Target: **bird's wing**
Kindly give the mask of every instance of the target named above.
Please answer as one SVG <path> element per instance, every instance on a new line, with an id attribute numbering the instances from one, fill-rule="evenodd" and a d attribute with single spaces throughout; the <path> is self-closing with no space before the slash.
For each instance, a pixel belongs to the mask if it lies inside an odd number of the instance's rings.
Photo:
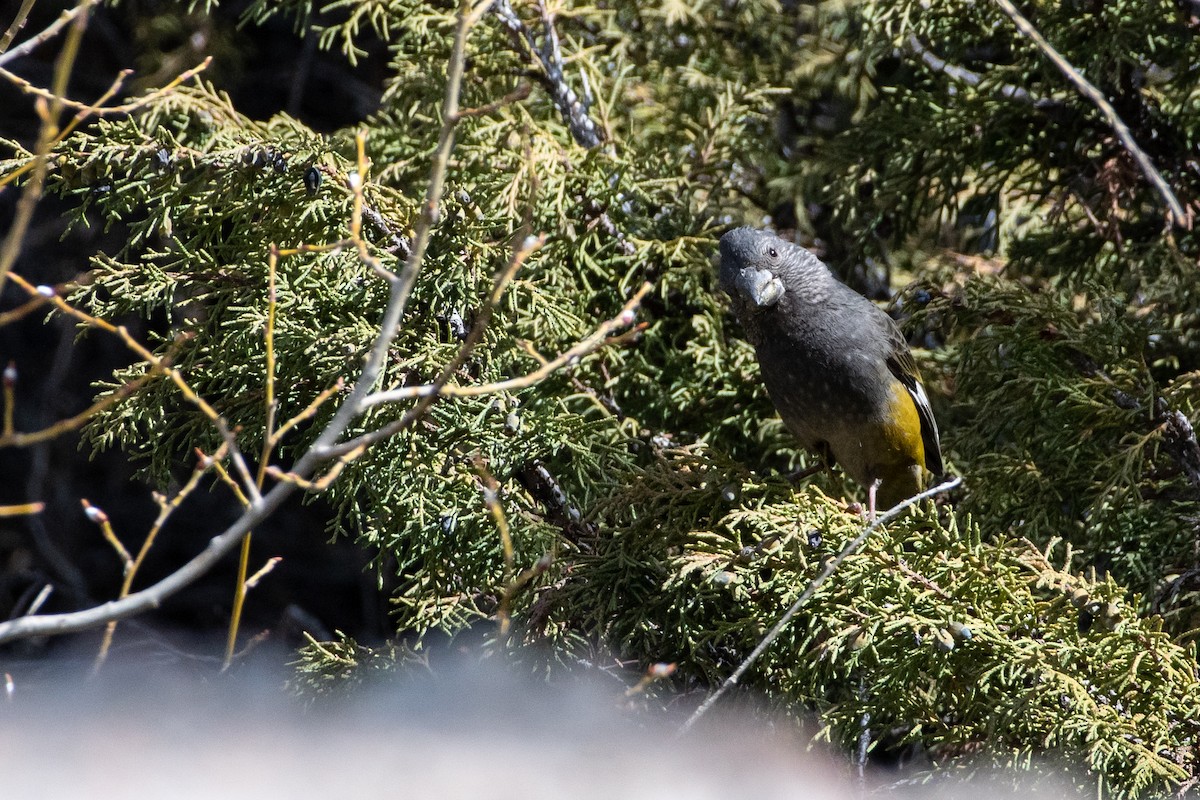
<path id="1" fill-rule="evenodd" d="M 944 470 L 937 427 L 927 395 L 922 386 L 916 365 L 904 336 L 891 318 L 885 316 L 889 324 L 890 351 L 886 361 L 889 370 L 902 384 L 908 392 L 914 403 L 920 420 L 922 441 L 925 453 L 926 468 L 935 476 L 941 475 Z"/>

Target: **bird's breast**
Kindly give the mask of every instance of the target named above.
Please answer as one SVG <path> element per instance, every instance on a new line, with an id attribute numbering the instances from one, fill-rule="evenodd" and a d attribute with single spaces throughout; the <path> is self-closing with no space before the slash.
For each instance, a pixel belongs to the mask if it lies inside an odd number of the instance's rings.
<path id="1" fill-rule="evenodd" d="M 818 335 L 795 336 L 777 329 L 765 332 L 756 349 L 764 383 L 785 424 L 807 444 L 826 440 L 830 430 L 880 419 L 885 414 L 888 398 L 880 394 L 882 389 L 894 381 L 883 363 L 870 352 L 855 346 L 841 346 Z"/>

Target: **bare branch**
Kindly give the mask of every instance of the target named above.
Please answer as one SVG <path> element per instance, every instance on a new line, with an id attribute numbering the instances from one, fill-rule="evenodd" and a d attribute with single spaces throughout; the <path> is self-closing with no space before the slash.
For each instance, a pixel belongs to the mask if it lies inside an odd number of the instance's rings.
<path id="1" fill-rule="evenodd" d="M 102 105 L 116 94 L 133 70 L 129 69 L 122 70 L 112 84 L 98 100 L 90 104 L 72 100 L 36 86 L 27 80 L 1 67 L 0 76 L 7 79 L 23 92 L 48 100 L 58 101 L 63 107 L 76 109 L 78 122 L 92 116 L 108 116 L 125 114 L 142 107 L 167 94 L 183 83 L 206 69 L 213 62 L 211 55 L 199 64 L 181 73 L 165 85 L 121 105 L 115 106 Z M 75 127 L 77 122 L 63 129 L 57 138 L 61 139 Z"/>
<path id="2" fill-rule="evenodd" d="M 635 317 L 635 310 L 644 296 L 653 287 L 646 282 L 616 316 L 600 325 L 595 331 L 555 358 L 542 363 L 539 368 L 525 375 L 499 382 L 465 386 L 430 384 L 387 390 L 368 395 L 362 401 L 364 409 L 387 402 L 419 398 L 477 396 L 527 388 L 537 383 L 554 372 L 605 346 L 622 342 L 629 336 L 640 333 L 641 325 L 620 336 L 610 336 L 615 331 L 633 324 Z M 317 455 L 327 458 L 360 452 L 367 447 L 392 436 L 409 426 L 415 418 L 415 407 L 401 418 L 383 427 L 334 446 L 318 451 Z M 294 471 L 286 474 L 290 481 L 296 478 Z"/>
<path id="3" fill-rule="evenodd" d="M 0 53 L 3 53 L 8 47 L 15 36 L 24 26 L 32 9 L 35 0 L 22 0 L 21 6 L 18 10 L 13 20 L 5 32 L 0 38 Z"/>
<path id="4" fill-rule="evenodd" d="M 264 566 L 262 567 L 245 581 L 245 588 L 248 590 L 255 588 L 261 580 L 268 574 L 283 560 L 282 557 L 276 556 L 268 559 Z"/>
<path id="5" fill-rule="evenodd" d="M 1169 211 L 1168 219 L 1173 225 L 1191 229 L 1191 215 L 1186 212 L 1169 185 L 1134 139 L 1129 129 L 1100 90 L 1091 83 L 1060 54 L 1056 51 L 1027 18 L 1023 16 L 1010 0 L 994 0 L 1024 35 L 1028 37 L 1080 92 L 1097 106 L 1116 135 L 1162 198 Z"/>
<path id="6" fill-rule="evenodd" d="M 41 32 L 11 50 L 7 50 L 7 46 L 23 24 L 28 11 L 32 4 L 32 0 L 27 0 L 17 18 L 5 33 L 0 42 L 0 65 L 22 57 L 33 51 L 38 46 L 56 35 L 64 26 L 72 21 L 76 16 L 89 10 L 94 6 L 99 4 L 100 0 L 83 0 L 75 7 L 61 13 L 57 19 Z"/>
<path id="7" fill-rule="evenodd" d="M 81 427 L 101 411 L 132 395 L 143 386 L 162 374 L 162 370 L 152 367 L 145 374 L 134 380 L 122 385 L 74 416 L 60 420 L 42 429 L 29 432 L 18 432 L 13 430 L 11 415 L 14 400 L 10 386 L 6 383 L 4 387 L 5 404 L 4 413 L 3 430 L 0 434 L 0 447 L 25 447 L 56 438 L 65 433 Z M 171 353 L 162 359 L 164 364 L 169 364 Z"/>
<path id="8" fill-rule="evenodd" d="M 198 451 L 198 462 L 186 484 L 170 500 L 155 493 L 155 498 L 159 506 L 159 512 L 139 550 L 135 558 L 129 559 L 126 552 L 126 568 L 118 597 L 123 598 L 128 596 L 136 576 L 163 527 L 173 513 L 198 486 L 203 475 L 224 457 L 226 445 L 222 446 L 211 458 Z M 97 672 L 105 662 L 113 640 L 117 624 L 115 620 L 107 625 L 101 644 L 93 664 L 93 673 Z"/>
<path id="9" fill-rule="evenodd" d="M 75 308 L 60 297 L 50 287 L 34 286 L 19 274 L 13 273 L 10 278 L 32 297 L 46 297 L 59 311 L 80 321 L 89 326 L 98 328 L 119 337 L 127 348 L 148 364 L 151 372 L 162 373 L 174 383 L 186 400 L 196 406 L 219 432 L 228 445 L 230 457 L 243 481 L 246 492 L 256 501 L 260 499 L 258 490 L 250 474 L 233 432 L 224 418 L 190 386 L 180 371 L 170 365 L 170 353 L 166 356 L 157 356 L 133 337 L 124 326 L 119 326 Z"/>

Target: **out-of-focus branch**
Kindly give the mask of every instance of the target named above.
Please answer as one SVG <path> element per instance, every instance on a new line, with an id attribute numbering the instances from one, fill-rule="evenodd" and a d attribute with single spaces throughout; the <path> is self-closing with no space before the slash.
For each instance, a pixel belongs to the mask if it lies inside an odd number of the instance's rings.
<path id="1" fill-rule="evenodd" d="M 983 75 L 950 63 L 936 54 L 915 35 L 910 34 L 906 40 L 907 47 L 914 54 L 930 69 L 944 74 L 956 81 L 974 87 L 979 87 L 985 80 Z M 1006 84 L 997 87 L 999 94 L 1004 97 L 1035 105 L 1048 102 L 1054 102 L 1035 97 L 1022 87 Z"/>
<path id="2" fill-rule="evenodd" d="M 542 18 L 542 40 L 539 46 L 534 34 L 517 15 L 508 0 L 495 0 L 494 13 L 509 32 L 516 49 L 524 55 L 536 61 L 541 70 L 541 80 L 577 143 L 586 148 L 593 148 L 605 141 L 604 133 L 589 116 L 588 106 L 566 82 L 562 54 L 552 15 L 544 2 L 537 2 Z"/>

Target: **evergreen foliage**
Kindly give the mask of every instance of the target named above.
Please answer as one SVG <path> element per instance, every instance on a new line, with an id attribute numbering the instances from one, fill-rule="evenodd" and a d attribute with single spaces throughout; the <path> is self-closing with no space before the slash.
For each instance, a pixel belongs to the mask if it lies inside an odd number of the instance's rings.
<path id="1" fill-rule="evenodd" d="M 416 650 L 432 631 L 455 634 L 511 611 L 514 628 L 493 645 L 561 667 L 611 652 L 640 663 L 677 662 L 680 688 L 715 685 L 739 663 L 862 521 L 838 499 L 855 490 L 828 471 L 795 488 L 781 476 L 810 462 L 785 433 L 758 380 L 756 363 L 716 290 L 711 261 L 717 235 L 729 224 L 774 222 L 822 245 L 834 267 L 869 289 L 878 272 L 919 282 L 895 303 L 915 341 L 952 469 L 967 479 L 951 506 L 920 508 L 875 535 L 820 590 L 743 682 L 775 701 L 818 708 L 830 739 L 852 744 L 864 718 L 945 760 L 970 751 L 1011 766 L 1047 749 L 1077 757 L 1112 796 L 1160 793 L 1195 779 L 1200 735 L 1196 662 L 1200 487 L 1167 437 L 1171 412 L 1197 419 L 1200 332 L 1196 234 L 1165 222 L 1163 202 L 1098 112 L 995 5 L 947 2 L 665 2 L 565 4 L 554 12 L 566 83 L 584 102 L 606 141 L 586 148 L 551 92 L 532 46 L 493 12 L 472 33 L 463 107 L 450 169 L 445 206 L 380 386 L 425 384 L 453 359 L 514 247 L 529 231 L 549 236 L 508 288 L 483 339 L 452 382 L 483 384 L 529 373 L 612 317 L 645 280 L 654 284 L 639 313 L 644 327 L 527 389 L 439 401 L 419 423 L 352 461 L 328 490 L 340 535 L 353 536 L 399 577 L 394 624 Z M 92 123 L 55 148 L 50 188 L 75 202 L 75 222 L 126 225 L 127 246 L 92 258 L 92 272 L 69 299 L 101 317 L 166 315 L 171 332 L 158 344 L 255 454 L 262 447 L 269 248 L 340 241 L 351 217 L 355 130 L 319 135 L 287 116 L 251 121 L 212 85 L 181 86 L 126 117 Z M 384 222 L 363 227 L 383 267 L 398 269 L 419 210 L 437 137 L 455 14 L 446 4 L 393 0 L 329 4 L 294 1 L 253 5 L 248 25 L 285 13 L 355 60 L 367 35 L 389 42 L 391 80 L 367 129 L 366 200 Z M 1199 45 L 1186 4 L 1079 1 L 1023 10 L 1065 58 L 1101 88 L 1187 209 L 1195 210 Z M 280 420 L 294 416 L 339 378 L 353 379 L 376 333 L 388 289 L 352 251 L 335 249 L 280 258 L 275 351 Z M 144 458 L 147 478 L 162 487 L 194 446 L 213 452 L 222 438 L 162 377 L 99 414 L 87 429 L 94 448 L 120 447 Z M 392 659 L 345 641 L 305 649 L 300 669 L 316 688 Z M 491 476 L 515 546 L 510 562 L 485 497 Z M 298 456 L 337 402 L 285 440 L 284 457 Z M 374 407 L 353 433 L 401 418 L 412 402 Z M 518 2 L 513 13 L 544 44 L 537 7 Z M 145 364 L 115 376 L 110 392 L 142 374 Z M 324 177 L 314 194 L 303 179 L 311 166 Z M 19 150 L 0 175 L 29 159 Z"/>

